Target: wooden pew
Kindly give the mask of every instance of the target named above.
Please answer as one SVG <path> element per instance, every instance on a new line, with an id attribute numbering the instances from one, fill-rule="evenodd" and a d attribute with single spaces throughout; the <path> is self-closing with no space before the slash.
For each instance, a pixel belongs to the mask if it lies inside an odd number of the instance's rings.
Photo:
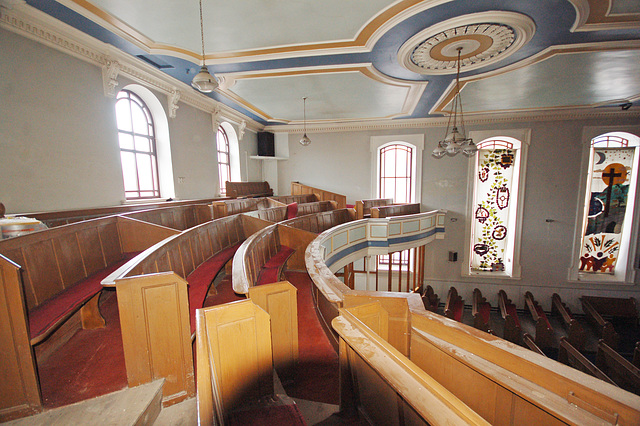
<path id="1" fill-rule="evenodd" d="M 219 218 L 255 210 L 264 209 L 271 207 L 284 206 L 283 204 L 266 198 L 253 198 L 249 199 L 244 199 L 222 200 L 213 202 L 211 206 L 213 213 L 213 218 Z"/>
<path id="2" fill-rule="evenodd" d="M 488 423 L 450 392 L 408 359 L 405 355 L 385 340 L 388 334 L 388 315 L 379 303 L 364 305 L 341 310 L 339 315 L 331 323 L 340 336 L 339 351 L 341 384 L 340 388 L 341 412 L 364 412 L 364 417 L 373 424 L 415 424 L 484 425 Z"/>
<path id="3" fill-rule="evenodd" d="M 547 356 L 536 344 L 533 337 L 528 333 L 525 333 L 522 337 L 523 342 L 527 348 L 528 348 L 534 352 L 545 357 L 547 357 Z"/>
<path id="4" fill-rule="evenodd" d="M 198 384 L 197 395 L 198 424 L 204 425 L 245 424 L 264 424 L 270 414 L 277 413 L 278 418 L 282 418 L 283 424 L 303 424 L 301 415 L 296 405 L 289 400 L 282 400 L 274 394 L 270 316 L 250 300 L 245 300 L 197 310 L 197 336 L 196 343 Z"/>
<path id="5" fill-rule="evenodd" d="M 474 320 L 474 327 L 487 333 L 494 334 L 490 324 L 490 305 L 482 295 L 479 289 L 475 288 L 473 292 L 472 309 L 472 313 Z"/>
<path id="6" fill-rule="evenodd" d="M 498 295 L 499 297 L 499 307 L 502 317 L 505 321 L 503 338 L 519 345 L 521 341 L 521 327 L 517 312 L 516 305 L 512 303 L 510 299 L 507 296 L 505 290 L 500 290 Z"/>
<path id="7" fill-rule="evenodd" d="M 421 296 L 425 309 L 437 313 L 438 308 L 440 300 L 438 296 L 430 285 L 427 286 L 424 292 Z"/>
<path id="8" fill-rule="evenodd" d="M 1 352 L 5 354 L 19 354 L 20 359 L 1 363 L 5 376 L 20 380 L 20 384 L 5 379 L 0 386 L 0 418 L 11 418 L 19 413 L 40 410 L 38 384 L 29 378 L 28 365 L 36 366 L 39 353 L 51 352 L 65 342 L 67 337 L 81 327 L 91 329 L 103 327 L 105 323 L 99 311 L 99 296 L 102 289 L 100 282 L 103 277 L 123 263 L 136 252 L 140 251 L 177 231 L 127 218 L 112 216 L 57 227 L 26 235 L 0 241 L 0 251 L 3 276 L 0 282 L 13 288 L 2 288 L 2 302 L 9 310 L 0 322 L 1 335 L 8 338 L 2 340 Z M 19 388 L 26 400 L 14 399 L 10 396 Z"/>
<path id="9" fill-rule="evenodd" d="M 163 404 L 168 405 L 179 402 L 195 394 L 191 345 L 195 332 L 195 310 L 203 305 L 212 282 L 216 276 L 232 258 L 247 234 L 268 225 L 264 221 L 239 215 L 214 220 L 189 229 L 164 240 L 138 255 L 103 281 L 103 285 L 116 287 L 127 373 L 128 386 L 135 386 L 165 377 L 163 392 Z"/>
<path id="10" fill-rule="evenodd" d="M 598 351 L 596 357 L 596 366 L 609 377 L 619 386 L 624 389 L 640 395 L 640 369 L 624 358 L 602 340 L 600 340 L 598 346 Z"/>
<path id="11" fill-rule="evenodd" d="M 355 220 L 354 219 L 353 209 L 339 209 L 302 216 L 291 219 L 281 222 L 281 225 L 319 234 L 335 226 Z"/>
<path id="12" fill-rule="evenodd" d="M 302 204 L 291 204 L 284 206 L 279 206 L 245 212 L 243 214 L 272 222 L 280 222 L 298 217 L 327 211 L 331 211 L 335 209 L 335 202 L 331 201 L 321 201 Z"/>
<path id="13" fill-rule="evenodd" d="M 555 334 L 543 310 L 530 292 L 525 292 L 525 303 L 536 325 L 536 330 L 535 343 L 542 348 L 556 347 Z"/>
<path id="14" fill-rule="evenodd" d="M 580 299 L 585 316 L 595 329 L 598 334 L 599 339 L 603 340 L 607 345 L 615 350 L 618 348 L 619 338 L 618 333 L 616 332 L 612 323 L 604 319 L 592 305 L 590 299 L 582 297 Z"/>
<path id="15" fill-rule="evenodd" d="M 122 205 L 103 207 L 84 209 L 62 210 L 42 212 L 22 213 L 18 215 L 32 217 L 44 223 L 50 228 L 72 223 L 84 221 L 101 217 L 116 215 L 125 215 L 132 212 L 153 209 L 171 207 L 186 206 L 194 204 L 199 205 L 209 205 L 213 202 L 224 199 L 224 198 L 211 198 L 191 200 L 170 200 L 153 203 L 126 204 Z"/>
<path id="16" fill-rule="evenodd" d="M 309 194 L 285 195 L 278 196 L 274 196 L 268 197 L 272 200 L 285 204 L 289 204 L 293 203 L 304 204 L 322 201 L 314 194 L 309 193 Z"/>
<path id="17" fill-rule="evenodd" d="M 385 206 L 393 204 L 393 198 L 386 198 L 384 199 L 372 199 L 358 200 L 355 202 L 356 220 L 371 216 L 371 208 L 374 207 Z"/>
<path id="18" fill-rule="evenodd" d="M 560 297 L 556 292 L 552 296 L 552 313 L 559 317 L 568 334 L 568 342 L 579 351 L 583 351 L 585 346 L 586 336 L 585 330 L 583 328 L 573 316 L 570 310 L 562 301 Z"/>
<path id="19" fill-rule="evenodd" d="M 135 219 L 150 223 L 152 223 L 181 231 L 209 221 L 213 219 L 212 206 L 207 204 L 190 204 L 188 205 L 167 207 L 144 210 L 123 214 L 121 216 Z"/>
<path id="20" fill-rule="evenodd" d="M 464 302 L 462 298 L 458 295 L 457 291 L 453 286 L 449 290 L 444 310 L 444 313 L 447 318 L 454 319 L 455 321 L 462 322 L 464 311 Z"/>
<path id="21" fill-rule="evenodd" d="M 226 192 L 228 197 L 235 198 L 245 198 L 268 197 L 273 195 L 273 190 L 267 181 L 259 182 L 234 182 L 226 181 Z"/>
<path id="22" fill-rule="evenodd" d="M 372 207 L 370 211 L 371 211 L 371 218 L 383 218 L 395 216 L 409 215 L 414 214 L 420 213 L 420 203 L 414 203 L 412 204 L 403 204 L 386 206 Z"/>
<path id="23" fill-rule="evenodd" d="M 336 208 L 340 209 L 347 208 L 346 200 L 346 196 L 344 195 L 305 185 L 298 182 L 291 182 L 291 195 L 314 194 L 318 201 L 334 201 L 338 204 Z"/>
<path id="24" fill-rule="evenodd" d="M 634 327 L 638 327 L 639 314 L 636 301 L 634 298 L 620 298 L 606 297 L 584 296 L 580 299 L 587 301 L 601 316 L 626 320 Z"/>
<path id="25" fill-rule="evenodd" d="M 566 337 L 561 337 L 558 355 L 558 361 L 562 363 L 606 382 L 615 386 L 617 386 L 615 382 L 611 379 L 590 361 L 576 348 L 574 347 Z"/>

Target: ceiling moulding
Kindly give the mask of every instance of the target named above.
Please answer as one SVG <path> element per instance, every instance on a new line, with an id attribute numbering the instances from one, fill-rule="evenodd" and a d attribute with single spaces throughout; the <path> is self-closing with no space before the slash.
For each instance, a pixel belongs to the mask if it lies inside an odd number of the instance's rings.
<path id="1" fill-rule="evenodd" d="M 640 28 L 640 14 L 635 13 L 615 15 L 617 14 L 610 14 L 611 2 L 599 0 L 569 0 L 576 10 L 576 20 L 571 29 L 572 32 L 581 31 L 592 31 Z"/>
<path id="2" fill-rule="evenodd" d="M 123 76 L 174 99 L 179 90 L 179 101 L 208 113 L 212 113 L 218 109 L 224 118 L 237 124 L 245 121 L 249 130 L 256 132 L 261 130 L 263 125 L 225 105 L 197 92 L 190 86 L 158 70 L 145 62 L 79 31 L 26 4 L 12 4 L 10 8 L 5 6 L 4 0 L 0 0 L 0 27 L 86 62 L 102 68 L 105 79 L 105 93 L 116 89 L 118 76 Z"/>
<path id="3" fill-rule="evenodd" d="M 352 39 L 322 41 L 314 43 L 283 45 L 274 47 L 240 50 L 205 54 L 205 65 L 211 65 L 281 59 L 309 56 L 316 56 L 332 54 L 346 54 L 370 52 L 381 37 L 394 27 L 403 21 L 423 11 L 450 2 L 454 0 L 401 0 L 393 2 L 388 7 L 369 19 Z M 168 55 L 193 62 L 202 60 L 201 54 L 190 50 L 155 42 L 139 32 L 134 28 L 117 18 L 102 10 L 85 0 L 56 0 L 60 3 L 135 45 L 150 54 Z"/>
<path id="4" fill-rule="evenodd" d="M 381 73 L 370 63 L 356 63 L 311 67 L 303 67 L 286 69 L 238 72 L 217 75 L 220 81 L 220 92 L 230 99 L 267 121 L 287 124 L 291 121 L 281 117 L 273 117 L 233 92 L 233 86 L 239 81 L 257 79 L 296 77 L 304 75 L 321 75 L 357 72 L 374 81 L 388 85 L 406 89 L 407 93 L 401 110 L 379 119 L 391 119 L 413 114 L 429 81 L 412 81 L 393 78 Z M 356 119 L 351 120 L 338 120 L 339 121 L 363 121 Z M 336 120 L 325 120 L 332 122 Z"/>
<path id="5" fill-rule="evenodd" d="M 489 72 L 460 79 L 460 91 L 463 91 L 465 84 L 511 72 L 551 58 L 556 55 L 567 54 L 593 52 L 599 52 L 625 50 L 636 50 L 640 49 L 640 40 L 628 40 L 626 41 L 618 41 L 596 42 L 580 44 L 562 45 L 551 46 L 544 50 L 530 57 L 505 67 Z M 446 107 L 450 103 L 454 96 L 456 91 L 456 86 L 455 81 L 452 81 L 449 86 L 430 110 L 428 114 L 443 114 L 447 113 Z M 578 106 L 570 106 L 569 108 L 582 108 Z M 599 105 L 590 105 L 587 107 L 595 107 Z"/>
<path id="6" fill-rule="evenodd" d="M 478 125 L 508 123 L 520 123 L 534 121 L 541 122 L 575 120 L 614 119 L 623 119 L 640 118 L 640 108 L 632 108 L 626 111 L 621 111 L 618 107 L 613 108 L 599 109 L 588 108 L 568 110 L 561 110 L 537 111 L 503 114 L 465 115 L 465 125 Z M 374 121 L 321 123 L 307 122 L 306 127 L 307 133 L 325 133 L 355 131 L 369 131 L 445 127 L 448 121 L 447 117 L 434 118 L 385 120 Z M 263 130 L 275 133 L 303 133 L 303 123 L 296 123 L 287 125 L 266 126 Z"/>

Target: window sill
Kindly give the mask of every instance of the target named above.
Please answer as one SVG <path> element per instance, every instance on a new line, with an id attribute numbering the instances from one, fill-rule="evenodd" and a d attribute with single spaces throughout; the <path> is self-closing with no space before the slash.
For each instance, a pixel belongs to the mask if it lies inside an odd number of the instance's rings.
<path id="1" fill-rule="evenodd" d="M 169 202 L 168 199 L 162 198 L 148 198 L 150 199 L 145 199 L 125 200 L 121 201 L 121 204 L 124 205 L 147 204 L 154 204 L 158 203 Z M 178 201 L 175 199 L 171 199 L 171 201 Z"/>

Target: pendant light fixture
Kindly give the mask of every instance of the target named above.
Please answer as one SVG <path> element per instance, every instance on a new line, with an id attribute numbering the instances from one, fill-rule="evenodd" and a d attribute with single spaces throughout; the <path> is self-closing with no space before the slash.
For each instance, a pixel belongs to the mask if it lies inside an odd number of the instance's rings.
<path id="1" fill-rule="evenodd" d="M 438 142 L 438 146 L 432 151 L 432 156 L 436 158 L 442 158 L 445 154 L 449 156 L 455 156 L 460 152 L 469 157 L 473 156 L 477 151 L 477 147 L 471 138 L 467 138 L 464 126 L 462 103 L 460 92 L 459 79 L 461 63 L 461 55 L 462 47 L 458 47 L 457 68 L 455 93 L 453 101 L 453 111 L 449 117 L 444 139 Z M 460 116 L 460 131 L 457 124 L 458 115 Z M 450 127 L 452 118 L 453 118 L 453 125 Z"/>
<path id="2" fill-rule="evenodd" d="M 202 65 L 200 71 L 193 79 L 191 85 L 196 89 L 204 93 L 210 93 L 218 87 L 218 83 L 216 79 L 213 75 L 209 73 L 208 69 L 205 63 L 204 32 L 203 27 L 203 23 L 202 0 L 199 1 L 200 9 L 200 24 L 201 30 L 202 52 Z"/>
<path id="3" fill-rule="evenodd" d="M 307 97 L 303 97 L 303 109 L 304 119 L 303 123 L 304 129 L 303 137 L 300 139 L 299 143 L 304 146 L 308 146 L 311 142 L 309 138 L 306 133 L 306 101 Z"/>

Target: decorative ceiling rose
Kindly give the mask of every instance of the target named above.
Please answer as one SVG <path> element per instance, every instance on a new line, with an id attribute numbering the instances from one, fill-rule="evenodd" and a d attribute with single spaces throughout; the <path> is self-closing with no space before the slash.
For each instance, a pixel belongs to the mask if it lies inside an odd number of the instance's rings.
<path id="1" fill-rule="evenodd" d="M 532 38 L 535 32 L 535 23 L 527 16 L 512 12 L 491 11 L 456 17 L 432 26 L 416 34 L 404 43 L 398 54 L 398 60 L 405 68 L 417 73 L 427 75 L 441 75 L 457 73 L 457 52 L 460 47 L 463 53 L 460 66 L 465 71 L 480 68 L 502 60 L 518 50 Z"/>
<path id="2" fill-rule="evenodd" d="M 457 48 L 462 47 L 466 54 L 461 57 L 461 68 L 496 57 L 509 48 L 515 40 L 515 33 L 513 29 L 506 25 L 487 23 L 482 23 L 453 28 L 439 33 L 425 40 L 416 47 L 411 55 L 411 60 L 414 65 L 426 70 L 456 70 Z"/>

